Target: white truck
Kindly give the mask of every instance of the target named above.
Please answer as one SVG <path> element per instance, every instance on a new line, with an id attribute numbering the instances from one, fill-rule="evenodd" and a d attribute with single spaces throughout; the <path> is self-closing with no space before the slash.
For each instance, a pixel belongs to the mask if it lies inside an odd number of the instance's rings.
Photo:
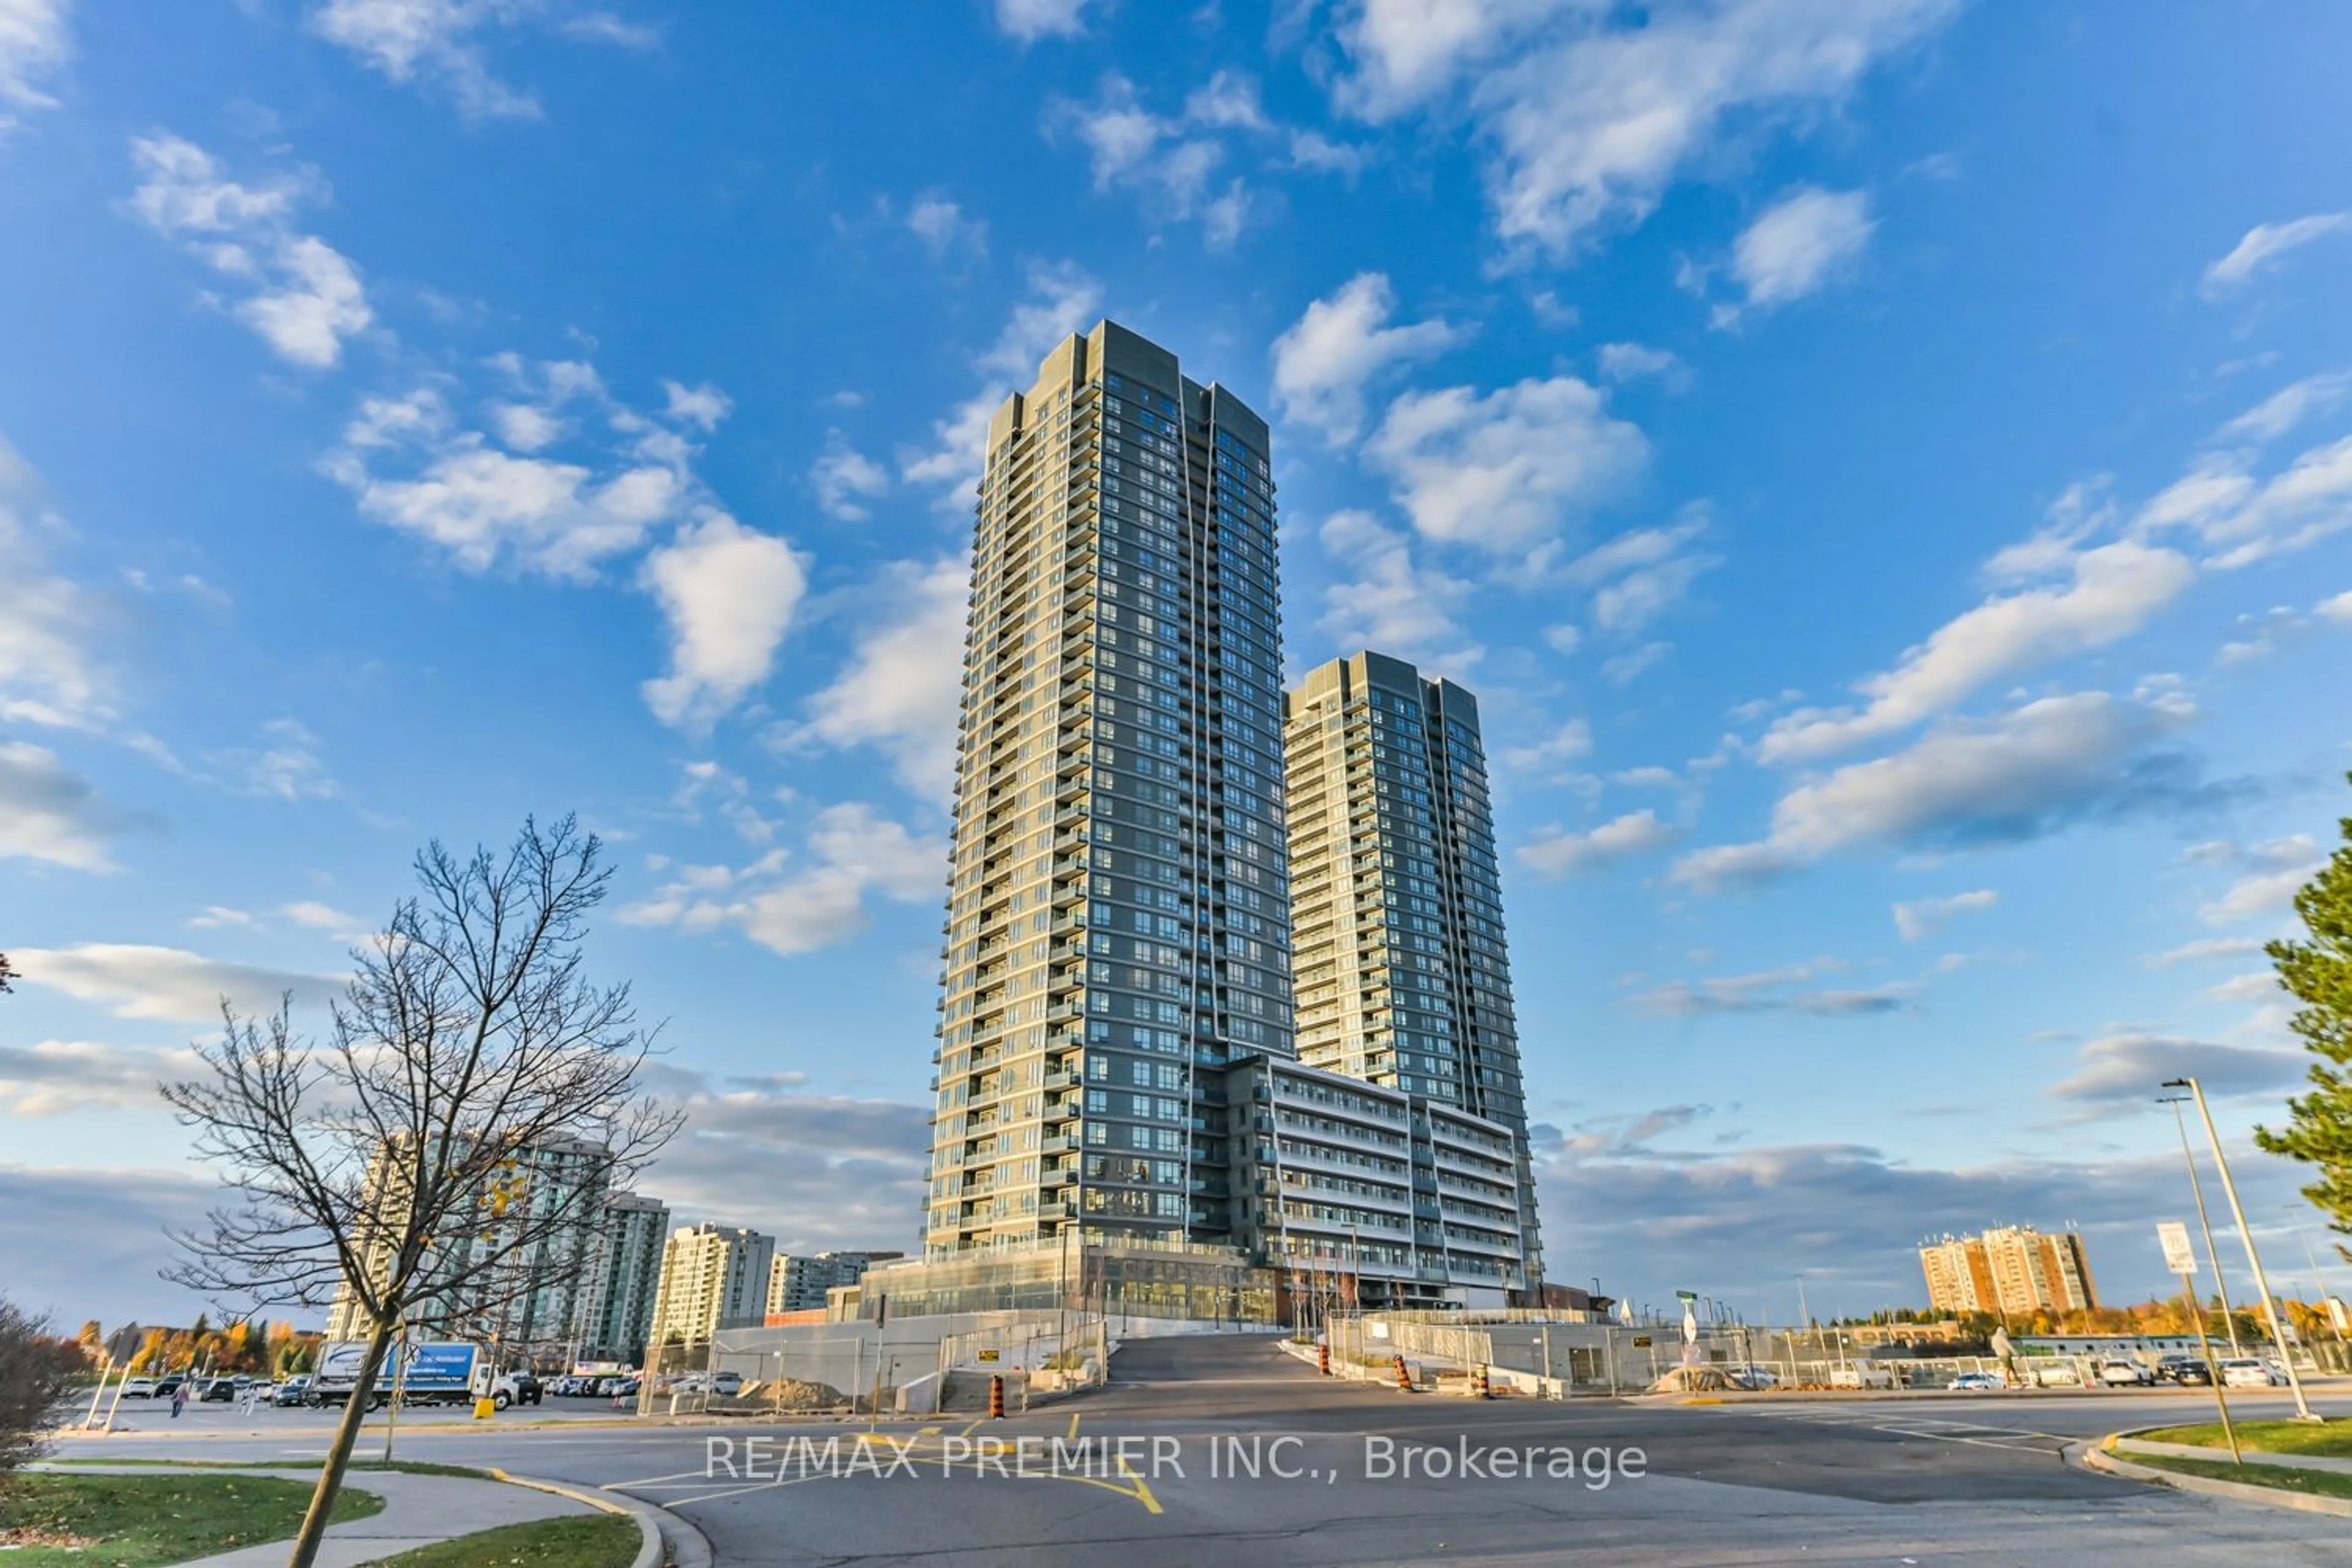
<path id="1" fill-rule="evenodd" d="M 476 1397 L 481 1347 L 467 1342 L 413 1342 L 386 1356 L 370 1395 L 370 1408 L 383 1408 L 398 1387 L 404 1405 L 470 1404 Z M 316 1407 L 342 1405 L 352 1398 L 368 1348 L 358 1342 L 337 1342 L 322 1346 L 310 1386 L 303 1394 L 304 1403 Z"/>

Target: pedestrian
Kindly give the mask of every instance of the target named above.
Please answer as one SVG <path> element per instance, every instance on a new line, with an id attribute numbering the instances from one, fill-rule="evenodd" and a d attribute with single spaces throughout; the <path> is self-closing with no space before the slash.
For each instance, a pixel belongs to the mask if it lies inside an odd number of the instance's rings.
<path id="1" fill-rule="evenodd" d="M 184 1378 L 173 1390 L 171 1405 L 172 1416 L 175 1421 L 181 1415 L 188 1397 L 189 1382 Z"/>

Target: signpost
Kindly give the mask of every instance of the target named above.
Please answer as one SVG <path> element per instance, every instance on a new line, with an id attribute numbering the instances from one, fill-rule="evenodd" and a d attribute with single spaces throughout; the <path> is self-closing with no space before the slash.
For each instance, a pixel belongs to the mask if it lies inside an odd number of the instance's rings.
<path id="1" fill-rule="evenodd" d="M 2244 1464 L 2228 1409 L 2221 1369 L 2214 1359 L 2193 1282 L 2198 1266 L 2184 1221 L 2163 1221 L 2157 1226 L 2168 1269 L 2181 1278 L 2191 1321 L 2195 1324 L 2200 1352 L 2211 1381 L 2223 1432 L 2234 1463 Z"/>

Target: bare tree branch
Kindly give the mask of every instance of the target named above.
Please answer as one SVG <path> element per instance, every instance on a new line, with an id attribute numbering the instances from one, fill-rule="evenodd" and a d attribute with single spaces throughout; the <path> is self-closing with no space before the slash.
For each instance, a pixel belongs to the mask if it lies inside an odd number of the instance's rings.
<path id="1" fill-rule="evenodd" d="M 291 1561 L 310 1563 L 387 1348 L 401 1328 L 481 1331 L 522 1302 L 576 1284 L 606 1194 L 631 1186 L 682 1123 L 681 1113 L 640 1096 L 636 1087 L 658 1031 L 640 1027 L 626 984 L 599 988 L 584 976 L 586 922 L 610 885 L 599 842 L 568 816 L 545 827 L 530 819 L 502 858 L 482 848 L 461 860 L 436 841 L 415 857 L 418 895 L 401 900 L 384 930 L 352 953 L 355 969 L 321 1042 L 297 1034 L 287 998 L 273 1014 L 246 1017 L 225 1003 L 221 1037 L 198 1048 L 205 1072 L 161 1089 L 234 1198 L 178 1240 L 186 1255 L 166 1276 L 224 1303 L 323 1305 L 341 1296 L 369 1326 L 369 1351 Z"/>

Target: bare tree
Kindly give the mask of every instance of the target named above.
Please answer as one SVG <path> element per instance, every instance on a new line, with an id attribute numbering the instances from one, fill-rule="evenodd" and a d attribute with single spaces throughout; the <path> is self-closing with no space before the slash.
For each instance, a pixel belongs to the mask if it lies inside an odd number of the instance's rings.
<path id="1" fill-rule="evenodd" d="M 76 1374 L 87 1370 L 88 1359 L 76 1343 L 49 1336 L 47 1322 L 0 1296 L 0 1483 L 23 1466 L 43 1457 L 47 1447 L 46 1434 L 57 1416 L 56 1407 Z"/>
<path id="2" fill-rule="evenodd" d="M 369 1326 L 364 1359 L 289 1562 L 300 1568 L 312 1562 L 388 1350 L 403 1326 L 479 1321 L 577 1270 L 581 1257 L 564 1239 L 596 1220 L 604 1192 L 638 1175 L 683 1120 L 636 1089 L 654 1036 L 638 1026 L 626 985 L 596 987 L 581 970 L 587 916 L 608 889 L 599 841 L 568 816 L 544 829 L 529 820 L 503 858 L 483 848 L 460 860 L 435 842 L 415 858 L 419 895 L 401 901 L 386 930 L 353 953 L 356 969 L 321 1043 L 297 1035 L 289 1008 L 252 1018 L 226 1005 L 220 1040 L 201 1049 L 208 1074 L 162 1089 L 237 1199 L 177 1239 L 189 1255 L 166 1276 L 217 1300 L 321 1306 L 341 1292 Z M 592 1145 L 606 1180 L 591 1183 L 542 1180 L 542 1152 Z"/>
<path id="3" fill-rule="evenodd" d="M 5 994 L 13 990 L 13 983 L 18 976 L 18 973 L 13 967 L 5 952 L 0 952 L 0 994 Z"/>

